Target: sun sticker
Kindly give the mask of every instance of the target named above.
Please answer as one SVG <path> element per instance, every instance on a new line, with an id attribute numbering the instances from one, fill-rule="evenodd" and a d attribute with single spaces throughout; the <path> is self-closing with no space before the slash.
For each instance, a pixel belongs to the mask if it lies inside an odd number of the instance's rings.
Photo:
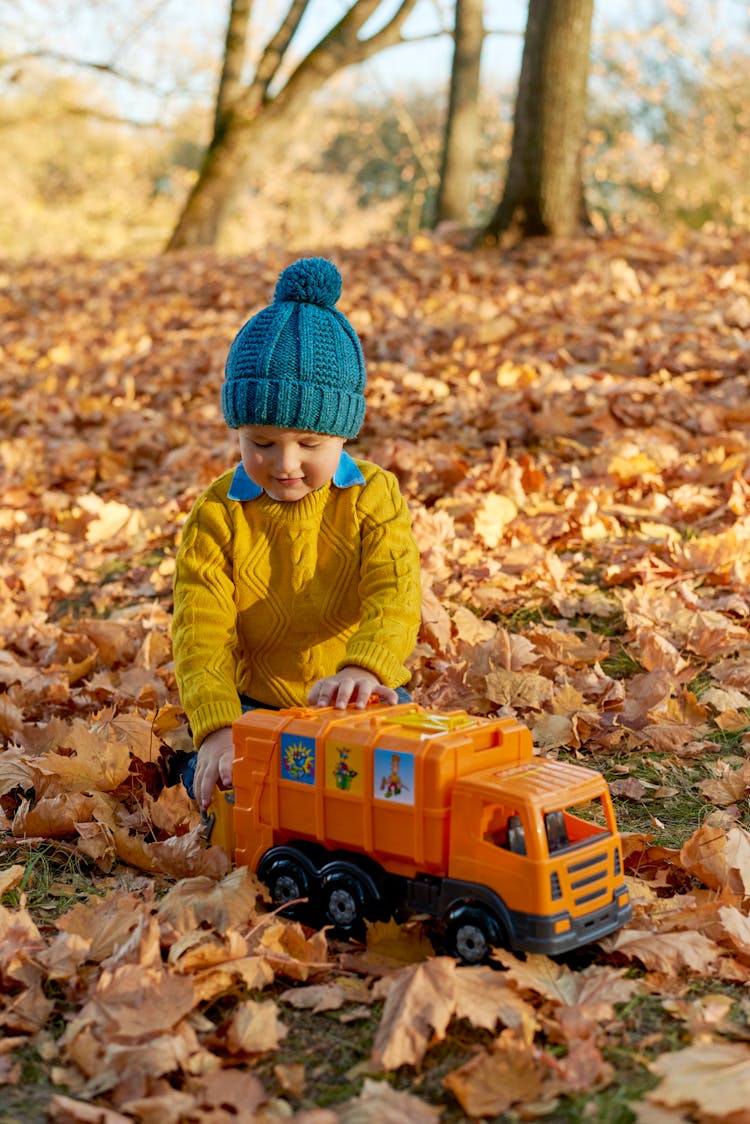
<path id="1" fill-rule="evenodd" d="M 301 735 L 281 734 L 281 778 L 310 785 L 315 785 L 315 739 Z"/>

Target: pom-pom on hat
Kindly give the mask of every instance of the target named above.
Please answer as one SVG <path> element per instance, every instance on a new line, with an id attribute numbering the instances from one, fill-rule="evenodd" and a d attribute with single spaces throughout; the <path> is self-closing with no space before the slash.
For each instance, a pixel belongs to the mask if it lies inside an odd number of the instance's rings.
<path id="1" fill-rule="evenodd" d="M 275 289 L 273 302 L 246 322 L 233 341 L 227 356 L 222 394 L 222 406 L 226 423 L 233 428 L 248 425 L 265 425 L 297 429 L 351 438 L 358 435 L 365 413 L 364 389 L 366 380 L 364 359 L 357 334 L 345 316 L 334 307 L 341 294 L 342 278 L 334 263 L 322 258 L 299 259 L 281 273 Z"/>

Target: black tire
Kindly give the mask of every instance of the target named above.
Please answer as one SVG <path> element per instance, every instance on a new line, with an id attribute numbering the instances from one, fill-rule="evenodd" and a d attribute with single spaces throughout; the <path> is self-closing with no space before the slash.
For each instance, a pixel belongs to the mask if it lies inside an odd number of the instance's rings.
<path id="1" fill-rule="evenodd" d="M 479 906 L 468 906 L 458 910 L 448 917 L 445 927 L 445 945 L 448 953 L 468 965 L 479 964 L 487 960 L 492 949 L 504 945 L 501 927 L 495 918 Z"/>
<path id="2" fill-rule="evenodd" d="M 344 934 L 361 936 L 365 929 L 365 918 L 373 915 L 373 904 L 371 896 L 361 880 L 355 873 L 336 872 L 323 879 L 322 891 L 322 906 L 326 923 L 333 925 L 337 931 Z"/>
<path id="3" fill-rule="evenodd" d="M 313 887 L 313 879 L 310 872 L 303 863 L 288 856 L 272 856 L 262 861 L 258 869 L 258 877 L 268 888 L 274 906 L 280 906 L 303 899 L 309 899 L 303 908 L 306 912 L 310 912 L 309 900 L 311 899 Z"/>

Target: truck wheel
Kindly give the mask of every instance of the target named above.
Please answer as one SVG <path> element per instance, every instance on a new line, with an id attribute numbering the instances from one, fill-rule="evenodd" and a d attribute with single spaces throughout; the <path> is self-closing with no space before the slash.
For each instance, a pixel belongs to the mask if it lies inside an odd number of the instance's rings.
<path id="1" fill-rule="evenodd" d="M 367 904 L 369 895 L 355 874 L 338 873 L 325 880 L 323 884 L 323 904 L 326 920 L 346 933 L 361 932 L 364 927 L 364 918 L 368 912 Z"/>
<path id="2" fill-rule="evenodd" d="M 310 898 L 310 879 L 307 872 L 302 865 L 289 858 L 276 858 L 265 864 L 261 864 L 258 871 L 258 876 L 268 887 L 274 905 L 282 905 L 300 898 Z"/>
<path id="3" fill-rule="evenodd" d="M 480 908 L 468 907 L 453 914 L 447 921 L 445 932 L 445 943 L 448 952 L 468 965 L 478 964 L 486 960 L 492 948 L 500 946 L 503 942 L 499 925 L 490 915 Z"/>

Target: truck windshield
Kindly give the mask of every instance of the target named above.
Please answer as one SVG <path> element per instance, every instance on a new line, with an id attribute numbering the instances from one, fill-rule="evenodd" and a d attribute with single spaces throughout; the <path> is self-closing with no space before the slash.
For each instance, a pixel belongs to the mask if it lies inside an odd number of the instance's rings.
<path id="1" fill-rule="evenodd" d="M 558 852 L 590 842 L 594 838 L 610 835 L 606 811 L 601 798 L 597 797 L 586 802 L 547 812 L 544 816 L 545 832 L 550 853 Z"/>

